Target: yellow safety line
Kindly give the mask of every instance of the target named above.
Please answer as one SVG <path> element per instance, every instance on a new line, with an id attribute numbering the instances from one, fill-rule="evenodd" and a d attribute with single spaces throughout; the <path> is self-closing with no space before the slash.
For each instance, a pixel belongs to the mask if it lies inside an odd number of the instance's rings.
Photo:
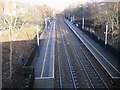
<path id="1" fill-rule="evenodd" d="M 44 57 L 44 61 L 42 67 L 41 77 L 42 79 L 44 69 L 46 58 L 47 54 L 48 46 L 50 40 L 51 32 L 48 34 L 50 34 L 49 39 L 47 43 L 47 46 Z"/>
<path id="2" fill-rule="evenodd" d="M 35 79 L 53 79 L 55 77 L 35 77 Z"/>
<path id="3" fill-rule="evenodd" d="M 53 48 L 53 79 L 54 77 L 54 62 L 55 58 L 54 57 L 55 52 L 54 49 L 54 45 Z M 53 33 L 53 46 L 55 42 L 54 43 L 55 37 L 55 23 L 54 21 Z"/>
<path id="4" fill-rule="evenodd" d="M 98 54 L 99 52 L 100 57 L 101 55 L 103 59 L 109 64 L 111 64 L 109 65 L 113 67 L 111 68 L 114 68 L 120 75 L 120 71 L 117 70 L 115 66 L 114 66 L 102 55 L 92 44 L 88 42 L 89 41 L 84 38 L 87 42 L 88 43 L 97 51 Z M 82 37 L 83 37 L 83 36 L 82 35 Z"/>
<path id="5" fill-rule="evenodd" d="M 97 52 L 100 56 L 102 56 L 103 59 L 114 69 L 120 74 L 120 71 L 116 69 L 116 67 L 111 64 L 99 51 L 90 43 L 87 41 L 89 40 L 86 40 L 82 35 L 81 35 L 83 39 L 85 39 L 86 42 L 92 46 Z"/>

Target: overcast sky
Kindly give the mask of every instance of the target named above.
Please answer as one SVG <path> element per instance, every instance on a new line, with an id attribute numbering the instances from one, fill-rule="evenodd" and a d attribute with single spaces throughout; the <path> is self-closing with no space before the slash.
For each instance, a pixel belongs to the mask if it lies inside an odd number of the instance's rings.
<path id="1" fill-rule="evenodd" d="M 120 0 L 16 0 L 14 1 L 18 1 L 31 4 L 35 4 L 37 1 L 37 4 L 45 4 L 53 8 L 57 9 L 62 10 L 68 6 L 69 4 L 76 3 L 84 3 L 89 1 L 90 2 L 96 2 L 109 1 L 111 2 L 116 1 L 120 1 Z"/>
<path id="2" fill-rule="evenodd" d="M 38 5 L 39 4 L 46 4 L 51 7 L 57 9 L 62 10 L 68 6 L 69 4 L 82 2 L 83 3 L 88 1 L 90 0 L 17 0 L 25 3 L 35 4 L 36 1 Z"/>

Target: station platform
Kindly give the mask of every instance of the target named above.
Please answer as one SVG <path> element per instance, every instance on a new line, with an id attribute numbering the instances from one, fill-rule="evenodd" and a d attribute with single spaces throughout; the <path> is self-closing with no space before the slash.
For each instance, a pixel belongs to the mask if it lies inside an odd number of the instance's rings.
<path id="1" fill-rule="evenodd" d="M 35 79 L 33 88 L 53 88 L 54 86 L 53 82 L 54 80 L 54 35 L 55 21 L 53 21 L 55 20 L 51 21 L 50 25 L 48 27 L 50 28 L 46 28 L 42 34 L 46 34 L 44 38 L 44 35 L 41 35 L 43 36 L 39 38 L 41 39 L 45 39 L 41 41 L 43 42 L 42 43 L 40 49 L 40 54 L 36 56 L 38 57 L 34 59 L 36 59 L 34 63 L 34 69 L 35 75 Z"/>
<path id="2" fill-rule="evenodd" d="M 54 88 L 54 78 L 37 78 L 39 79 L 35 79 L 34 86 L 33 88 Z"/>
<path id="3" fill-rule="evenodd" d="M 81 40 L 82 42 L 92 54 L 96 59 L 102 66 L 110 76 L 110 77 L 114 79 L 119 79 L 120 81 L 120 61 L 115 57 L 108 52 L 105 52 L 104 48 L 103 48 L 88 36 L 78 28 L 71 23 L 71 22 L 66 19 L 64 19 L 66 23 L 71 29 L 75 35 L 79 38 L 80 42 Z"/>

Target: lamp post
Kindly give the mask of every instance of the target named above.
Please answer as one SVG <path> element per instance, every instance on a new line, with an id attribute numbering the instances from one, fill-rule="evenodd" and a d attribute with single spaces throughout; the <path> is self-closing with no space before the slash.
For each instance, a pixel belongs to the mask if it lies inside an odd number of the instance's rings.
<path id="1" fill-rule="evenodd" d="M 45 14 L 45 31 L 47 28 L 48 24 L 47 23 L 48 19 L 46 13 Z"/>
<path id="2" fill-rule="evenodd" d="M 107 50 L 108 37 L 108 11 L 107 10 L 108 4 L 106 2 L 106 19 L 105 32 L 105 40 L 104 45 L 104 49 Z M 101 3 L 101 6 L 105 5 L 105 3 Z"/>
<path id="3" fill-rule="evenodd" d="M 73 14 L 72 20 L 74 24 L 75 19 Z"/>
<path id="4" fill-rule="evenodd" d="M 82 30 L 84 30 L 85 17 L 84 12 L 84 6 L 82 4 L 80 7 L 82 10 L 82 17 L 83 15 L 82 20 Z M 87 7 L 86 5 L 85 7 Z"/>
<path id="5" fill-rule="evenodd" d="M 83 8 L 83 13 L 82 24 L 82 30 L 84 30 L 84 10 Z"/>
<path id="6" fill-rule="evenodd" d="M 106 10 L 106 26 L 105 39 L 105 50 L 107 50 L 107 46 L 108 38 L 107 40 L 108 34 L 108 14 L 107 16 L 108 12 Z"/>
<path id="7" fill-rule="evenodd" d="M 37 41 L 38 53 L 39 55 L 40 51 L 39 41 L 39 37 L 38 24 L 38 10 L 37 1 L 35 7 L 36 19 L 36 29 Z"/>
<path id="8" fill-rule="evenodd" d="M 82 31 L 84 28 L 84 8 L 82 4 L 80 7 L 80 8 L 82 11 Z"/>

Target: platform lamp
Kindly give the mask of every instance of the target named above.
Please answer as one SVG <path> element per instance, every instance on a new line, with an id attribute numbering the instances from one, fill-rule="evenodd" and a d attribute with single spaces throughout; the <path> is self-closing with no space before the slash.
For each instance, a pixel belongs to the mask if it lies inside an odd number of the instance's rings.
<path id="1" fill-rule="evenodd" d="M 84 30 L 85 17 L 84 16 L 84 8 L 88 7 L 86 6 L 81 5 L 80 8 L 82 11 L 82 17 L 83 15 L 82 20 L 82 30 Z"/>
<path id="2" fill-rule="evenodd" d="M 80 10 L 82 10 L 82 31 L 84 28 L 84 9 L 83 5 L 78 6 L 80 7 Z"/>
<path id="3" fill-rule="evenodd" d="M 107 16 L 108 12 L 106 10 L 106 25 L 105 38 L 105 46 L 104 47 L 106 51 L 107 49 L 108 37 L 108 14 Z"/>
<path id="4" fill-rule="evenodd" d="M 39 41 L 39 33 L 38 28 L 39 30 L 38 25 L 38 7 L 37 2 L 36 0 L 35 8 L 36 20 L 36 32 L 37 38 L 37 42 L 38 54 L 40 54 L 40 47 L 39 44 L 40 46 Z"/>
<path id="5" fill-rule="evenodd" d="M 105 32 L 105 43 L 104 41 L 105 45 L 104 43 L 104 49 L 107 50 L 108 37 L 108 10 L 107 12 L 108 7 L 107 9 L 108 5 L 106 2 L 106 19 Z M 105 3 L 100 4 L 103 5 L 105 5 Z"/>

